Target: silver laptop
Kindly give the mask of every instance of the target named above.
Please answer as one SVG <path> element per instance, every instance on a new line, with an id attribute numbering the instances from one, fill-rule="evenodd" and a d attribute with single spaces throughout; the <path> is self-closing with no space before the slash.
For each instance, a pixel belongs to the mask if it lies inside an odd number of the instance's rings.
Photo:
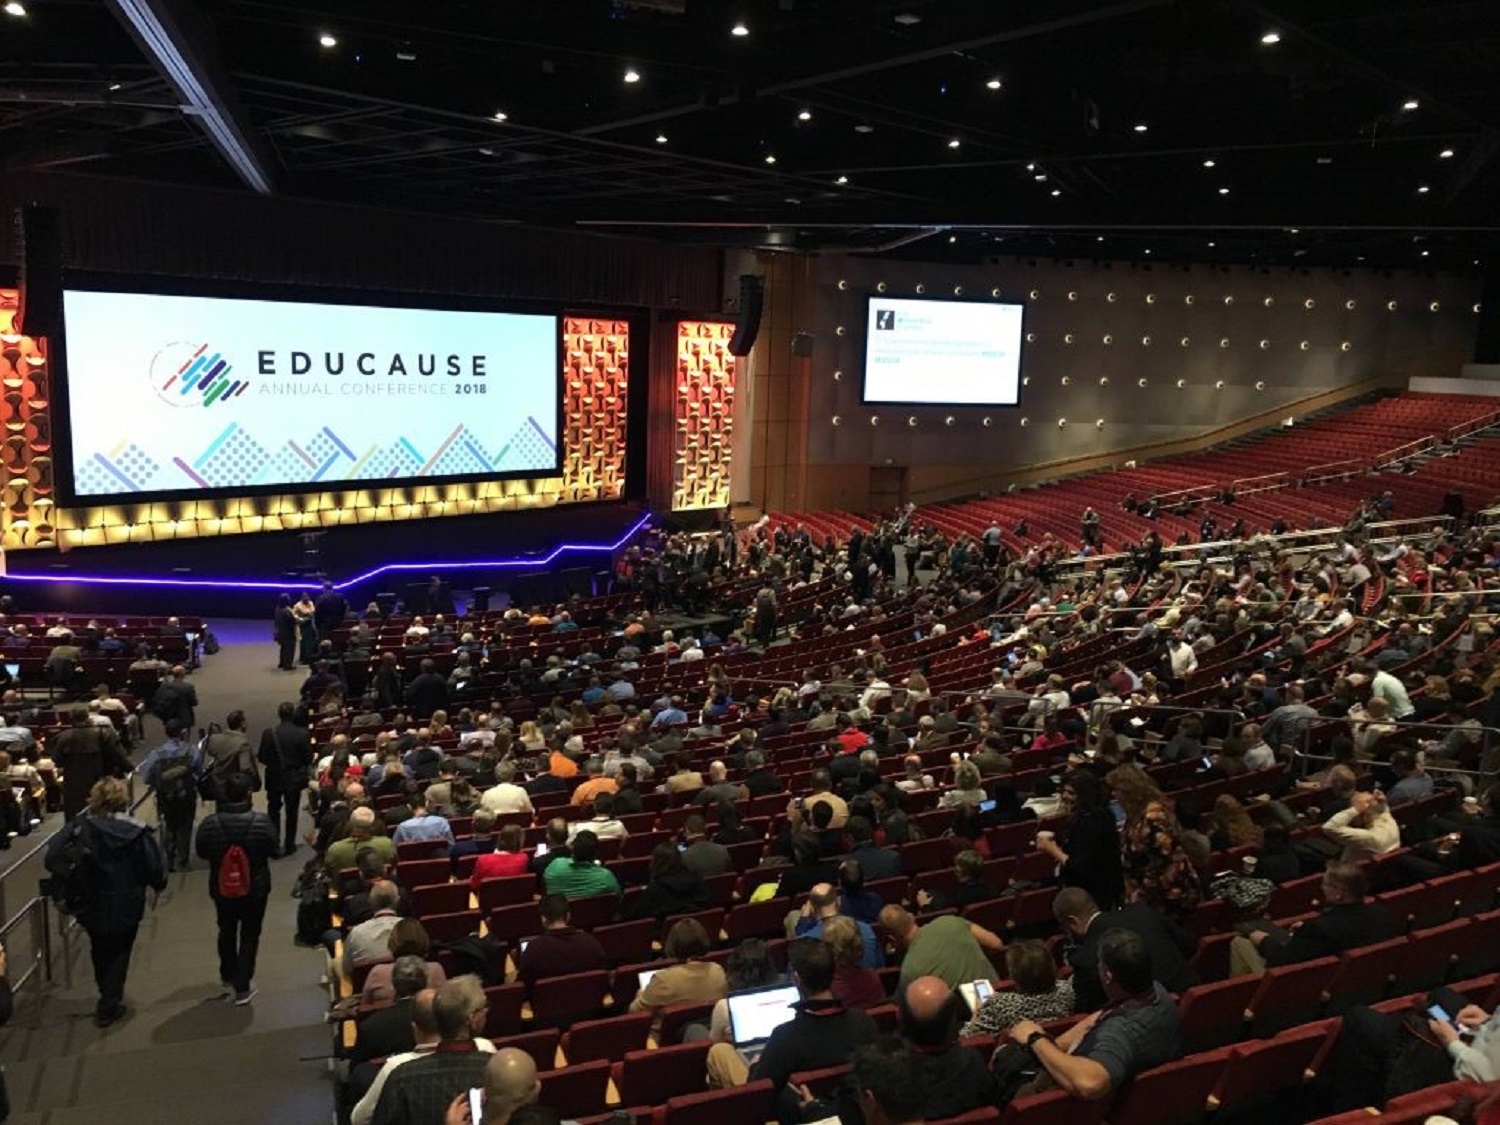
<path id="1" fill-rule="evenodd" d="M 796 986 L 776 986 L 770 988 L 731 994 L 727 1000 L 731 1039 L 748 1063 L 755 1064 L 772 1032 L 778 1027 L 794 1018 L 796 1012 L 792 1006 L 800 999 Z"/>

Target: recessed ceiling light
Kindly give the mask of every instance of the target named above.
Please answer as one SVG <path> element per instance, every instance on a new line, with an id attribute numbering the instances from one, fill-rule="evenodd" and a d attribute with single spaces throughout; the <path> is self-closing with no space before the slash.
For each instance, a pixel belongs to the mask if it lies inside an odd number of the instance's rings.
<path id="1" fill-rule="evenodd" d="M 949 139 L 948 146 L 951 149 L 957 149 L 961 147 L 961 140 L 957 138 Z"/>
<path id="2" fill-rule="evenodd" d="M 1046 182 L 1049 176 L 1044 172 L 1039 172 L 1034 175 L 1035 182 Z"/>
<path id="3" fill-rule="evenodd" d="M 481 154 L 490 157 L 495 155 L 495 149 L 487 147 L 482 147 L 477 150 Z"/>
<path id="4" fill-rule="evenodd" d="M 1218 192 L 1221 196 L 1229 194 L 1231 189 L 1227 186 L 1223 186 L 1218 189 Z"/>
<path id="5" fill-rule="evenodd" d="M 1426 194 L 1430 192 L 1430 186 L 1422 183 L 1417 189 L 1418 194 Z"/>
<path id="6" fill-rule="evenodd" d="M 1419 101 L 1415 98 L 1406 100 L 1402 105 L 1401 109 L 1406 112 L 1411 112 L 1417 110 L 1420 105 Z"/>
<path id="7" fill-rule="evenodd" d="M 861 134 L 869 134 L 874 132 L 874 127 L 866 123 L 861 123 L 854 126 L 854 131 Z"/>
<path id="8" fill-rule="evenodd" d="M 921 16 L 912 12 L 907 11 L 896 14 L 893 18 L 895 22 L 904 26 L 913 26 L 921 22 Z"/>
<path id="9" fill-rule="evenodd" d="M 1153 251 L 1149 248 L 1144 249 L 1144 254 L 1150 255 Z"/>
<path id="10" fill-rule="evenodd" d="M 123 87 L 121 83 L 116 82 L 109 85 L 107 90 L 110 92 L 119 92 Z"/>
<path id="11" fill-rule="evenodd" d="M 408 47 L 402 47 L 395 50 L 395 57 L 397 61 L 408 62 L 413 62 L 417 60 L 417 53 Z"/>
<path id="12" fill-rule="evenodd" d="M 1216 167 L 1216 161 L 1211 158 L 1203 160 L 1202 167 L 1210 169 Z"/>
<path id="13" fill-rule="evenodd" d="M 995 77 L 988 80 L 986 84 L 987 88 L 991 90 L 998 90 L 1002 88 L 1002 81 L 999 77 Z"/>
<path id="14" fill-rule="evenodd" d="M 800 121 L 806 122 L 812 120 L 812 115 L 811 111 L 807 109 L 803 109 L 798 113 L 797 118 Z"/>
<path id="15" fill-rule="evenodd" d="M 1060 189 L 1054 188 L 1050 193 L 1052 197 L 1058 197 L 1062 194 Z"/>
<path id="16" fill-rule="evenodd" d="M 641 78 L 640 74 L 634 69 L 627 69 L 623 76 L 624 83 L 631 84 L 638 83 Z"/>
<path id="17" fill-rule="evenodd" d="M 1454 150 L 1450 148 L 1446 148 L 1441 150 L 1438 155 L 1440 159 L 1451 159 L 1454 155 Z"/>
<path id="18" fill-rule="evenodd" d="M 1148 125 L 1142 121 L 1133 125 L 1133 131 L 1138 134 L 1142 134 L 1148 131 Z"/>
<path id="19" fill-rule="evenodd" d="M 508 120 L 508 115 L 505 111 L 497 110 L 491 117 L 497 122 L 503 122 Z"/>
<path id="20" fill-rule="evenodd" d="M 668 137 L 662 133 L 658 133 L 655 138 L 655 143 L 660 144 L 664 144 L 668 143 Z"/>
<path id="21" fill-rule="evenodd" d="M 849 180 L 846 175 L 841 175 L 835 180 L 835 184 L 841 186 L 848 184 Z"/>
<path id="22" fill-rule="evenodd" d="M 1421 250 L 1420 256 L 1424 258 L 1430 256 L 1430 252 L 1427 250 Z"/>
<path id="23" fill-rule="evenodd" d="M 331 34 L 324 33 L 319 36 L 319 43 L 323 48 L 328 49 L 336 47 L 338 43 L 337 38 Z M 20 14 L 24 14 L 24 8 L 18 3 L 6 4 L 6 11 L 11 14 L 18 14 L 12 11 L 12 8 L 21 8 Z"/>
<path id="24" fill-rule="evenodd" d="M 1208 248 L 1216 248 L 1216 241 L 1209 241 L 1207 244 Z"/>
<path id="25" fill-rule="evenodd" d="M 950 235 L 947 241 L 951 244 L 957 243 L 957 239 L 956 235 Z"/>
<path id="26" fill-rule="evenodd" d="M 12 0 L 4 5 L 4 10 L 7 15 L 18 18 L 24 18 L 27 14 L 27 10 L 24 5 L 17 0 Z"/>
<path id="27" fill-rule="evenodd" d="M 1277 31 L 1273 29 L 1264 33 L 1261 37 L 1260 42 L 1265 45 L 1275 45 L 1281 42 L 1281 34 Z"/>
<path id="28" fill-rule="evenodd" d="M 747 37 L 750 33 L 749 28 L 743 21 L 734 23 L 731 29 L 731 34 L 736 37 Z"/>
<path id="29" fill-rule="evenodd" d="M 764 159 L 764 162 L 769 165 L 774 165 L 777 161 L 775 154 L 767 154 Z"/>
<path id="30" fill-rule="evenodd" d="M 1316 158 L 1316 163 L 1319 165 L 1331 165 L 1333 162 L 1333 157 L 1321 156 Z"/>

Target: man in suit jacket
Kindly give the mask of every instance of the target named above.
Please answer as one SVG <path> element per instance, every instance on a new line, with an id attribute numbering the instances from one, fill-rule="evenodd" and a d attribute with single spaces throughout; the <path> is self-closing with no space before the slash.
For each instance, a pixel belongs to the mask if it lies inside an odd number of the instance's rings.
<path id="1" fill-rule="evenodd" d="M 281 835 L 281 856 L 290 855 L 298 846 L 296 832 L 302 795 L 307 791 L 314 762 L 314 754 L 308 729 L 295 723 L 296 705 L 290 702 L 282 702 L 278 708 L 277 725 L 262 732 L 257 758 L 264 768 L 264 784 L 267 796 L 267 814 Z"/>
<path id="2" fill-rule="evenodd" d="M 860 816 L 851 816 L 844 827 L 852 849 L 846 857 L 858 861 L 867 882 L 883 879 L 898 877 L 903 874 L 903 862 L 900 854 L 896 850 L 876 846 L 873 826 L 867 818 Z"/>
<path id="3" fill-rule="evenodd" d="M 1272 925 L 1250 927 L 1249 932 L 1232 939 L 1230 951 L 1230 975 L 1244 975 L 1262 972 L 1265 968 L 1298 963 L 1337 954 L 1349 949 L 1388 939 L 1397 935 L 1395 922 L 1383 906 L 1364 902 L 1368 880 L 1359 864 L 1331 860 L 1326 866 L 1322 881 L 1323 909 L 1319 916 L 1288 932 Z"/>
<path id="4" fill-rule="evenodd" d="M 350 1055 L 351 1070 L 368 1061 L 412 1050 L 414 1043 L 412 1023 L 412 997 L 427 986 L 426 961 L 421 956 L 407 955 L 395 960 L 392 970 L 392 983 L 395 999 L 393 1003 L 362 1018 L 358 1023 L 356 1041 Z"/>
<path id="5" fill-rule="evenodd" d="M 1188 962 L 1198 943 L 1197 939 L 1174 921 L 1143 903 L 1130 903 L 1108 912 L 1101 911 L 1091 895 L 1079 887 L 1064 887 L 1054 899 L 1053 912 L 1060 925 L 1071 940 L 1066 960 L 1072 966 L 1076 1012 L 1098 1011 L 1109 1001 L 1098 973 L 1100 938 L 1110 930 L 1121 929 L 1133 931 L 1143 940 L 1150 955 L 1153 978 L 1169 991 L 1179 993 L 1200 982 Z"/>

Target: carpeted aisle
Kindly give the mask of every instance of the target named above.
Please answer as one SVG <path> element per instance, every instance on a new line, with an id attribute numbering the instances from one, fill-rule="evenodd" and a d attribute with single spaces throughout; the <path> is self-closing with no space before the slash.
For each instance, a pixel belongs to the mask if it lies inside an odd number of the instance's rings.
<path id="1" fill-rule="evenodd" d="M 289 889 L 309 850 L 303 847 L 300 857 L 273 862 L 273 892 L 263 934 L 254 1002 L 244 1009 L 219 1001 L 214 912 L 204 865 L 171 876 L 171 884 L 143 925 L 125 992 L 131 1015 L 103 1032 L 91 1023 L 95 997 L 84 935 L 72 937 L 72 984 L 60 972 L 52 988 L 22 993 L 13 1022 L 0 1036 L 0 1061 L 5 1065 L 14 1125 L 98 1125 L 109 1122 L 175 1122 L 208 1125 L 309 1125 L 331 1121 L 333 1094 L 324 1062 L 299 1060 L 330 1053 L 330 1029 L 322 1022 L 327 995 L 318 985 L 321 955 L 292 945 L 295 908 Z M 200 724 L 244 708 L 255 740 L 283 698 L 294 698 L 302 674 L 277 672 L 267 622 L 213 622 L 224 648 L 192 676 L 200 697 Z M 13 915 L 35 891 L 35 859 L 6 878 L 6 907 Z M 162 736 L 154 718 L 147 724 L 147 745 Z M 18 932 L 9 945 L 17 954 L 30 943 Z M 141 813 L 148 821 L 155 815 L 148 801 Z"/>

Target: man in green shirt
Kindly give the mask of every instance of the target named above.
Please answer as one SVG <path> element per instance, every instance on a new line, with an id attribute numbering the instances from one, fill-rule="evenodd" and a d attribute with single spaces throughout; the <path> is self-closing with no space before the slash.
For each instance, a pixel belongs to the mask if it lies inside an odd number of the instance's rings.
<path id="1" fill-rule="evenodd" d="M 375 834 L 376 814 L 371 807 L 357 807 L 351 811 L 348 823 L 348 835 L 330 844 L 324 856 L 324 867 L 330 876 L 335 877 L 342 870 L 356 867 L 358 850 L 368 847 L 374 849 L 387 865 L 393 864 L 397 857 L 396 846 L 388 836 Z"/>
<path id="2" fill-rule="evenodd" d="M 941 916 L 919 927 L 914 917 L 903 907 L 892 904 L 883 908 L 879 917 L 880 924 L 904 952 L 898 988 L 903 988 L 911 981 L 923 976 L 936 976 L 955 990 L 960 984 L 981 979 L 996 982 L 1001 977 L 986 955 L 986 951 L 999 953 L 1004 951 L 1004 942 L 989 930 L 956 916 Z"/>
<path id="3" fill-rule="evenodd" d="M 543 875 L 546 894 L 562 894 L 570 900 L 604 894 L 620 894 L 620 885 L 614 873 L 597 861 L 597 835 L 586 828 L 575 835 L 571 845 L 571 857 L 548 864 Z"/>

